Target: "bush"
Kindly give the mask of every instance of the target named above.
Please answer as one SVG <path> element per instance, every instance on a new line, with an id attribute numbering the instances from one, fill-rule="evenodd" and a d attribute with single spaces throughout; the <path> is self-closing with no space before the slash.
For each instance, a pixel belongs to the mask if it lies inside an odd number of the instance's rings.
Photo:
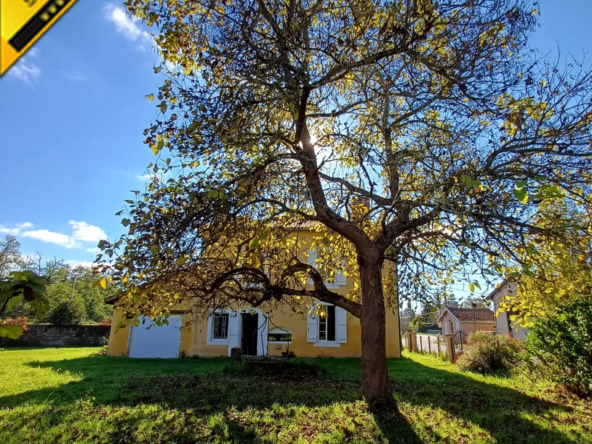
<path id="1" fill-rule="evenodd" d="M 520 355 L 522 351 L 522 347 L 519 341 L 506 335 L 497 335 L 479 332 L 468 335 L 467 344 L 463 352 L 455 362 L 461 370 L 484 374 L 499 371 L 508 371 L 520 363 Z"/>
<path id="2" fill-rule="evenodd" d="M 529 333 L 527 344 L 527 349 L 543 369 L 557 382 L 562 383 L 571 391 L 577 394 L 587 396 L 592 395 L 592 301 L 575 301 L 558 308 L 554 313 L 545 318 L 538 319 Z"/>
<path id="3" fill-rule="evenodd" d="M 312 377 L 323 377 L 326 373 L 325 369 L 313 360 L 304 358 L 274 358 L 270 360 L 261 360 L 245 361 L 240 367 L 226 367 L 223 372 L 235 375 L 246 376 L 269 377 L 271 378 L 297 380 L 295 379 L 304 379 Z"/>
<path id="4" fill-rule="evenodd" d="M 48 322 L 54 325 L 58 326 L 79 325 L 85 318 L 85 309 L 83 303 L 77 300 L 68 300 L 58 304 L 50 313 L 48 316 Z"/>

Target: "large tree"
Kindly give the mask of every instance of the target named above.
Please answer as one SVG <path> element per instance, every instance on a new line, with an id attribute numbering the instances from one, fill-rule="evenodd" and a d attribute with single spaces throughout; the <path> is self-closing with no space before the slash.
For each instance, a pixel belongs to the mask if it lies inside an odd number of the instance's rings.
<path id="1" fill-rule="evenodd" d="M 175 302 L 186 301 L 198 312 L 239 301 L 254 305 L 282 303 L 299 310 L 313 297 L 342 307 L 361 320 L 363 393 L 368 402 L 391 401 L 385 355 L 385 305 L 393 303 L 393 296 L 447 294 L 455 274 L 473 276 L 477 264 L 487 277 L 523 260 L 534 239 L 553 233 L 529 224 L 541 201 L 561 195 L 574 202 L 587 198 L 590 182 L 591 75 L 581 68 L 535 61 L 526 44 L 537 17 L 531 0 L 346 0 L 155 1 L 127 0 L 130 12 L 158 29 L 156 41 L 166 79 L 156 96 L 160 116 L 146 131 L 146 142 L 160 159 L 149 167 L 155 175 L 147 190 L 131 201 L 123 223 L 130 231 L 114 243 L 103 242 L 103 250 L 114 262 L 113 278 L 121 287 L 120 303 L 129 318 L 146 311 L 160 319 Z M 339 295 L 325 285 L 340 270 L 360 283 L 350 295 Z M 315 229 L 316 262 L 297 254 L 304 245 L 297 229 L 304 224 Z M 381 273 L 386 262 L 396 263 L 397 273 L 384 279 Z"/>

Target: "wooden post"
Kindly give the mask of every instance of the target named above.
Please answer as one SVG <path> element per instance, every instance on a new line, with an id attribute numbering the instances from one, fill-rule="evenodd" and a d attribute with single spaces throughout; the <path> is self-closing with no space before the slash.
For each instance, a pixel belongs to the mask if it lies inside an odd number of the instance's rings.
<path id="1" fill-rule="evenodd" d="M 454 360 L 455 350 L 454 339 L 454 335 L 452 334 L 446 334 L 445 337 L 446 350 L 447 356 L 451 364 Z"/>
<path id="2" fill-rule="evenodd" d="M 423 343 L 422 339 L 423 337 L 421 336 L 419 337 L 420 341 L 420 352 L 423 352 Z"/>
<path id="3" fill-rule="evenodd" d="M 440 340 L 441 342 L 441 337 L 440 334 L 437 338 L 437 349 L 438 357 L 440 357 L 441 353 Z"/>
<path id="4" fill-rule="evenodd" d="M 417 338 L 416 333 L 410 333 L 410 341 L 411 345 L 410 350 L 414 352 L 416 352 L 418 351 L 417 342 Z"/>
<path id="5" fill-rule="evenodd" d="M 431 338 L 430 336 L 426 337 L 428 338 L 428 351 L 431 355 Z"/>

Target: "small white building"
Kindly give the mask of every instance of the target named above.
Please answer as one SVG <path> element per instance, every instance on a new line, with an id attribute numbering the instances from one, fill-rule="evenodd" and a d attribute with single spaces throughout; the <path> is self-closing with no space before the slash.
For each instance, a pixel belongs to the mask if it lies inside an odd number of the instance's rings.
<path id="1" fill-rule="evenodd" d="M 514 322 L 511 321 L 507 312 L 498 312 L 502 298 L 507 296 L 510 297 L 516 296 L 517 292 L 517 283 L 504 280 L 501 284 L 492 291 L 486 298 L 493 301 L 494 309 L 497 315 L 496 322 L 496 332 L 503 334 L 510 334 L 515 338 L 521 340 L 526 340 L 527 330 L 521 327 Z"/>

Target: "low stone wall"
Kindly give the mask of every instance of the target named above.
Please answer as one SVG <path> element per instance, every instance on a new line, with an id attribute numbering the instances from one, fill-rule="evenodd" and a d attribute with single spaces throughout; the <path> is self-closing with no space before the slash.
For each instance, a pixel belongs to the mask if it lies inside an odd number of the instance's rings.
<path id="1" fill-rule="evenodd" d="M 76 346 L 100 346 L 105 344 L 110 332 L 110 326 L 106 325 L 82 325 L 61 327 L 50 325 L 29 325 L 27 331 L 17 340 L 5 338 L 0 338 L 0 347 L 19 347 L 40 346 L 53 347 Z"/>

